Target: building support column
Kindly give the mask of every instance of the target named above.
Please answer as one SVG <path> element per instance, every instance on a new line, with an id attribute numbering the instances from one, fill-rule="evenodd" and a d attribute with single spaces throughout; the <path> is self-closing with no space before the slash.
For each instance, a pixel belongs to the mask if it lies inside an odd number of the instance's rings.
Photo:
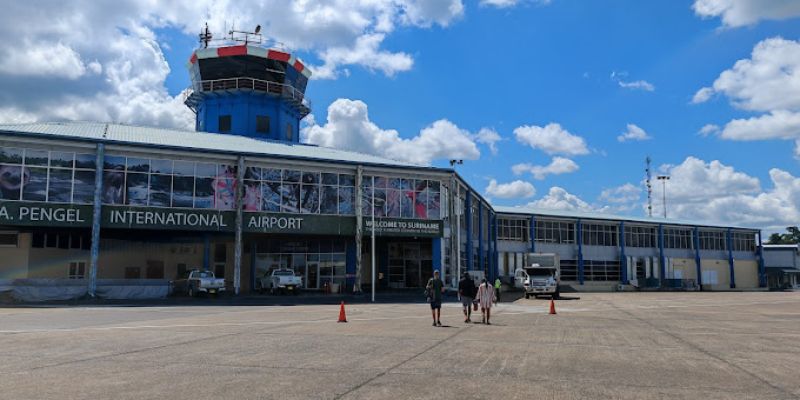
<path id="1" fill-rule="evenodd" d="M 531 216 L 530 221 L 529 233 L 530 245 L 530 250 L 531 254 L 536 252 L 535 241 L 536 223 L 535 216 Z"/>
<path id="2" fill-rule="evenodd" d="M 478 209 L 478 258 L 479 266 L 478 270 L 483 270 L 485 267 L 485 259 L 483 241 L 483 207 L 481 202 L 479 201 L 477 205 Z"/>
<path id="3" fill-rule="evenodd" d="M 621 220 L 619 230 L 620 256 L 620 283 L 624 285 L 628 284 L 628 269 L 626 252 L 625 231 L 625 226 L 624 221 Z"/>
<path id="4" fill-rule="evenodd" d="M 362 198 L 363 166 L 358 166 L 356 171 L 355 194 L 355 209 L 356 221 L 355 244 L 356 248 L 355 269 L 355 282 L 353 288 L 354 293 L 361 293 L 362 271 L 362 255 L 363 251 L 362 247 L 363 243 L 363 221 Z"/>
<path id="5" fill-rule="evenodd" d="M 658 229 L 658 234 L 659 256 L 659 273 L 660 287 L 665 287 L 666 271 L 666 260 L 664 252 L 664 233 L 663 224 L 659 224 Z"/>
<path id="6" fill-rule="evenodd" d="M 497 214 L 492 214 L 492 226 L 491 230 L 492 240 L 492 255 L 493 267 L 490 267 L 487 275 L 492 282 L 498 274 L 498 267 L 499 269 L 498 260 L 497 241 L 498 235 L 497 230 L 498 232 Z"/>
<path id="7" fill-rule="evenodd" d="M 443 252 L 442 245 L 443 239 L 439 237 L 434 237 L 436 238 L 432 238 L 432 266 L 434 271 L 439 271 L 441 277 L 443 277 L 442 264 L 442 258 Z"/>
<path id="8" fill-rule="evenodd" d="M 763 254 L 762 234 L 760 230 L 757 235 L 757 241 L 758 245 L 757 250 L 758 264 L 759 286 L 763 288 L 767 286 L 767 279 Z"/>
<path id="9" fill-rule="evenodd" d="M 466 234 L 466 247 L 465 251 L 467 252 L 466 257 L 466 270 L 469 271 L 474 270 L 473 249 L 472 233 L 473 228 L 472 213 L 472 195 L 471 190 L 466 190 L 465 212 Z"/>
<path id="10" fill-rule="evenodd" d="M 703 280 L 702 279 L 702 265 L 700 251 L 699 228 L 695 227 L 693 231 L 693 243 L 695 251 L 695 257 L 697 280 L 699 289 L 702 291 Z"/>
<path id="11" fill-rule="evenodd" d="M 728 258 L 730 278 L 730 288 L 732 289 L 736 288 L 735 279 L 735 270 L 734 266 L 735 266 L 733 255 L 733 249 L 732 232 L 731 228 L 728 228 L 726 234 L 726 241 L 728 252 Z"/>
<path id="12" fill-rule="evenodd" d="M 234 276 L 233 281 L 235 295 L 239 295 L 241 287 L 241 273 L 243 246 L 243 189 L 244 183 L 245 161 L 243 156 L 239 156 L 237 162 L 237 173 L 235 185 L 235 202 L 236 206 L 235 225 L 234 265 Z"/>
<path id="13" fill-rule="evenodd" d="M 96 147 L 96 167 L 95 174 L 92 221 L 90 257 L 89 279 L 87 291 L 88 295 L 93 298 L 96 297 L 97 279 L 100 238 L 100 232 L 102 213 L 103 172 L 104 158 L 104 143 L 98 143 Z"/>
<path id="14" fill-rule="evenodd" d="M 576 223 L 576 239 L 578 246 L 578 277 L 578 281 L 580 285 L 584 285 L 584 266 L 582 238 L 582 222 L 579 218 Z"/>

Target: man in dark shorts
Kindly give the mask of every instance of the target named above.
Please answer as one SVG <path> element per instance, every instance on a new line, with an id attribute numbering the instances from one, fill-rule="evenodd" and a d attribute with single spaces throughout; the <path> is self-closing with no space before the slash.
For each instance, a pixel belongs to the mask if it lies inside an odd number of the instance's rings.
<path id="1" fill-rule="evenodd" d="M 433 277 L 429 279 L 425 289 L 427 289 L 431 307 L 433 320 L 433 326 L 442 326 L 440 319 L 442 298 L 442 294 L 444 291 L 444 284 L 440 278 L 440 274 L 438 270 L 436 270 Z"/>
<path id="2" fill-rule="evenodd" d="M 470 323 L 471 319 L 472 305 L 476 289 L 474 282 L 470 276 L 469 273 L 465 272 L 462 279 L 459 282 L 459 295 L 462 305 L 465 318 L 465 323 Z"/>

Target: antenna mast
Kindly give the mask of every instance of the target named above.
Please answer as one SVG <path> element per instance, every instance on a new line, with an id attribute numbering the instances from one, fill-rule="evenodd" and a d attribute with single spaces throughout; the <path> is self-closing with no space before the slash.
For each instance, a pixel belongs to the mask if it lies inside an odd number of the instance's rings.
<path id="1" fill-rule="evenodd" d="M 204 48 L 208 48 L 208 45 L 212 38 L 212 35 L 209 30 L 207 22 L 204 28 L 199 35 L 200 41 L 203 44 Z"/>
<path id="2" fill-rule="evenodd" d="M 652 218 L 652 186 L 651 179 L 652 181 L 651 162 L 651 157 L 647 155 L 646 160 L 646 170 L 645 168 L 646 176 L 646 183 L 648 202 L 648 216 Z"/>

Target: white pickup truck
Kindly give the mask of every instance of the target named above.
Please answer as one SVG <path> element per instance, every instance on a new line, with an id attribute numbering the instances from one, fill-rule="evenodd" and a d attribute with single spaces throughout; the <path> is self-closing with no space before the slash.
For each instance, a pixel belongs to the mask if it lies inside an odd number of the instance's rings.
<path id="1" fill-rule="evenodd" d="M 180 287 L 186 290 L 187 295 L 191 297 L 198 296 L 200 293 L 215 294 L 226 291 L 224 278 L 216 278 L 212 271 L 195 269 L 187 272 L 186 278 L 175 282 L 176 287 Z"/>
<path id="2" fill-rule="evenodd" d="M 269 290 L 273 295 L 280 292 L 297 294 L 299 288 L 302 287 L 302 279 L 300 276 L 296 276 L 294 270 L 286 268 L 278 268 L 280 269 L 275 269 L 270 273 L 265 274 L 265 276 L 259 280 L 260 288 L 261 293 L 262 291 Z"/>

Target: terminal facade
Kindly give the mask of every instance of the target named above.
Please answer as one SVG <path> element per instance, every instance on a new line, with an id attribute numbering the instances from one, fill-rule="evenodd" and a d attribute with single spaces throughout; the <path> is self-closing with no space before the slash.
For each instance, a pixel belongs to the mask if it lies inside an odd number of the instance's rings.
<path id="1" fill-rule="evenodd" d="M 255 291 L 258 278 L 281 266 L 302 275 L 305 290 L 368 290 L 373 279 L 370 266 L 375 253 L 377 290 L 423 287 L 434 270 L 440 270 L 449 286 L 456 284 L 459 271 L 480 270 L 491 279 L 512 280 L 515 270 L 526 264 L 529 253 L 558 253 L 563 282 L 579 290 L 607 290 L 634 287 L 704 288 L 709 290 L 758 288 L 767 285 L 758 230 L 690 222 L 492 206 L 453 169 L 420 166 L 374 156 L 299 143 L 300 120 L 311 111 L 304 95 L 310 72 L 297 58 L 283 51 L 247 45 L 197 49 L 189 61 L 193 89 L 185 103 L 195 112 L 197 132 L 97 123 L 49 123 L 0 125 L 0 291 L 42 293 L 31 287 L 69 287 L 67 291 L 50 290 L 54 298 L 85 294 L 112 297 L 133 297 L 164 292 L 171 282 L 195 267 L 215 271 L 236 294 Z M 374 252 L 370 245 L 373 228 L 376 237 Z"/>

